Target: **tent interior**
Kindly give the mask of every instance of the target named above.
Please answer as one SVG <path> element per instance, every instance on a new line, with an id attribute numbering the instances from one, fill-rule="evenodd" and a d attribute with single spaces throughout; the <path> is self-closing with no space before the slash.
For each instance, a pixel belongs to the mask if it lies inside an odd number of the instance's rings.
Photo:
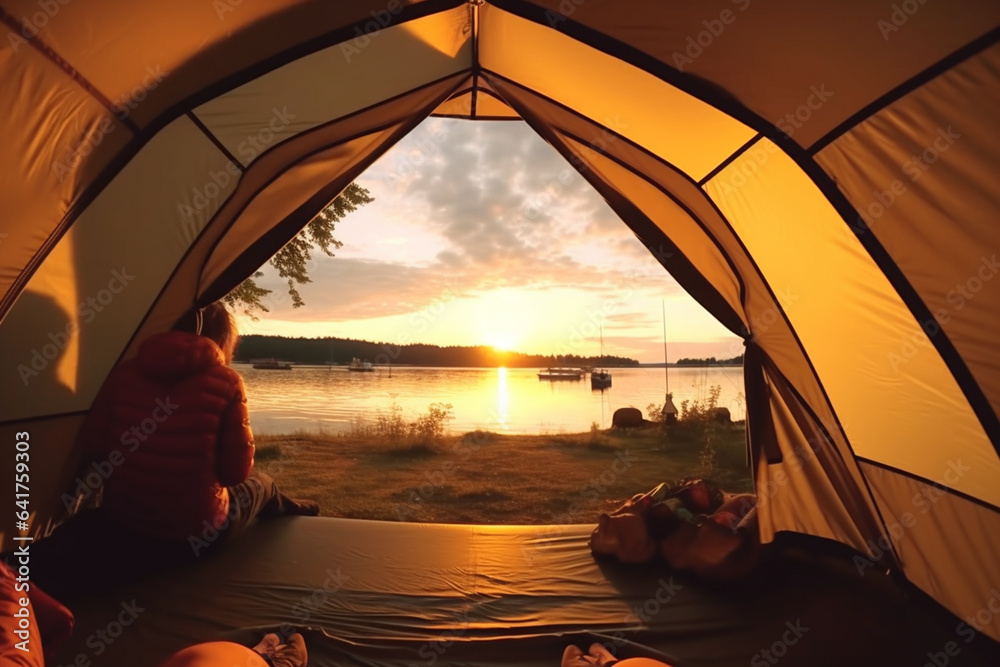
<path id="1" fill-rule="evenodd" d="M 806 536 L 877 558 L 904 585 L 905 599 L 879 576 L 817 568 L 818 556 L 784 563 L 782 586 L 730 596 L 697 582 L 685 584 L 667 604 L 663 572 L 622 573 L 598 566 L 586 551 L 586 527 L 567 527 L 557 536 L 527 527 L 436 526 L 302 518 L 258 526 L 217 560 L 85 603 L 63 665 L 80 655 L 96 664 L 150 664 L 186 643 L 282 624 L 281 609 L 304 608 L 319 664 L 553 664 L 566 638 L 627 630 L 628 638 L 683 664 L 745 664 L 803 624 L 810 629 L 782 661 L 800 664 L 934 662 L 943 650 L 949 664 L 991 664 L 1000 631 L 1000 357 L 997 353 L 1000 183 L 1000 4 L 991 1 L 874 3 L 857 0 L 813 8 L 788 0 L 671 4 L 634 0 L 437 0 L 370 2 L 182 0 L 150 7 L 114 0 L 88 4 L 1 0 L 0 16 L 9 32 L 0 44 L 0 80 L 11 97 L 0 123 L 7 141 L 0 177 L 5 223 L 0 239 L 0 431 L 5 442 L 31 441 L 30 536 L 44 540 L 82 461 L 75 436 L 111 369 L 190 309 L 217 300 L 255 271 L 392 145 L 431 114 L 485 122 L 520 117 L 579 171 L 681 286 L 745 344 L 748 445 L 764 542 Z M 147 611 L 113 644 L 93 636 L 131 600 Z M 338 567 L 349 578 L 317 608 L 302 606 Z M 9 515 L 1 525 L 5 552 L 24 534 Z M 100 313 L 82 304 L 120 285 Z M 1 467 L 13 478 L 13 455 Z"/>

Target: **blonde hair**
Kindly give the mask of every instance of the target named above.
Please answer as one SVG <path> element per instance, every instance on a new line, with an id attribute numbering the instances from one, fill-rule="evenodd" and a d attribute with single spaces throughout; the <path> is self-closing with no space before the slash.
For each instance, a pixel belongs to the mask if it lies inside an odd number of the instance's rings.
<path id="1" fill-rule="evenodd" d="M 199 310 L 194 310 L 185 315 L 178 323 L 175 329 L 192 333 L 198 333 L 216 343 L 222 351 L 227 364 L 232 361 L 239 339 L 239 335 L 234 317 L 222 302 L 217 301 Z"/>

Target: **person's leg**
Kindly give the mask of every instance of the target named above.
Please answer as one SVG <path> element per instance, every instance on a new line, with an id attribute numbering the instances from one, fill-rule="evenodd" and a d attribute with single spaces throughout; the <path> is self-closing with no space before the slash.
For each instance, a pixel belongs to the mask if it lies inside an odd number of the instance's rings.
<path id="1" fill-rule="evenodd" d="M 242 531 L 257 517 L 265 519 L 288 515 L 297 515 L 316 516 L 320 510 L 318 504 L 312 501 L 291 499 L 280 492 L 275 482 L 266 474 L 255 472 L 243 482 L 227 489 L 230 497 L 229 525 L 227 532 L 232 535 Z"/>

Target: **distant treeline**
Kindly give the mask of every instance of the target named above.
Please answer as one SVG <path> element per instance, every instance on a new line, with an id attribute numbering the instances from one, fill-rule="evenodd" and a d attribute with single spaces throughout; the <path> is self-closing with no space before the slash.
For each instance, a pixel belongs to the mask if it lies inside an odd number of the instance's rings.
<path id="1" fill-rule="evenodd" d="M 703 358 L 685 358 L 679 359 L 676 363 L 677 366 L 714 366 L 718 365 L 729 366 L 743 366 L 744 356 L 745 355 L 741 354 L 733 358 L 717 360 L 715 357 Z"/>
<path id="2" fill-rule="evenodd" d="M 548 356 L 499 351 L 487 346 L 440 346 L 424 344 L 403 345 L 338 338 L 291 338 L 276 336 L 249 335 L 241 337 L 235 360 L 244 362 L 261 358 L 273 358 L 299 364 L 348 364 L 355 358 L 381 365 L 404 365 L 458 367 L 522 367 L 535 368 L 555 366 L 638 366 L 638 360 L 613 356 L 592 357 L 570 356 L 558 358 L 553 355 Z"/>

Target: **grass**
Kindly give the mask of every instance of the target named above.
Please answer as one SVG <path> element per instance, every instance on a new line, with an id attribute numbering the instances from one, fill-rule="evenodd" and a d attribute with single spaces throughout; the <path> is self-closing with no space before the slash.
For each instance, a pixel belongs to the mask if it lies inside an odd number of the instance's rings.
<path id="1" fill-rule="evenodd" d="M 744 425 L 699 423 L 674 425 L 666 432 L 659 428 L 599 431 L 596 427 L 584 434 L 520 435 L 475 431 L 461 435 L 441 435 L 400 438 L 360 432 L 339 436 L 302 433 L 258 437 L 256 468 L 272 476 L 286 495 L 317 500 L 324 516 L 448 523 L 511 524 L 593 523 L 601 512 L 613 509 L 633 494 L 650 489 L 661 482 L 692 475 L 712 478 L 728 491 L 752 491 L 751 476 L 745 465 Z"/>

